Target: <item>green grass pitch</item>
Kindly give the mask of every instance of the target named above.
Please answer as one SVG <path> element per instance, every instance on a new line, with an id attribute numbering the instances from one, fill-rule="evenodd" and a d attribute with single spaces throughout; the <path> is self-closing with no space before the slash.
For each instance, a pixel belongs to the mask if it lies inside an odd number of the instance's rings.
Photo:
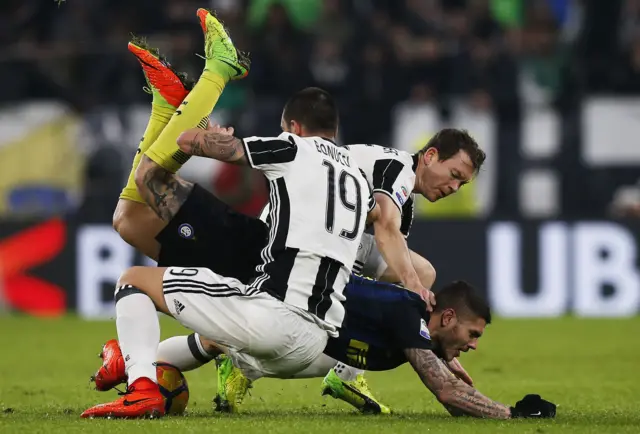
<path id="1" fill-rule="evenodd" d="M 640 432 L 640 318 L 613 320 L 567 318 L 543 320 L 495 320 L 481 340 L 478 351 L 463 355 L 462 361 L 473 377 L 480 391 L 501 402 L 512 404 L 527 393 L 539 393 L 559 405 L 557 418 L 551 421 L 521 420 L 503 422 L 449 417 L 408 366 L 389 372 L 369 374 L 369 382 L 375 393 L 395 411 L 392 416 L 361 416 L 336 399 L 319 397 L 320 380 L 260 380 L 247 398 L 242 415 L 221 415 L 212 413 L 211 401 L 215 388 L 215 371 L 212 365 L 187 373 L 191 392 L 188 416 L 167 418 L 160 420 L 81 420 L 78 415 L 87 407 L 117 397 L 115 392 L 99 393 L 91 389 L 88 380 L 99 364 L 98 353 L 103 341 L 116 335 L 114 322 L 86 322 L 74 317 L 51 320 L 9 316 L 0 318 L 0 433 L 54 433 L 99 432 L 110 433 L 164 432 L 311 433 L 409 433 L 424 432 L 447 433 L 544 433 L 553 432 L 602 433 Z M 184 331 L 174 321 L 163 319 L 163 336 L 167 337 Z"/>

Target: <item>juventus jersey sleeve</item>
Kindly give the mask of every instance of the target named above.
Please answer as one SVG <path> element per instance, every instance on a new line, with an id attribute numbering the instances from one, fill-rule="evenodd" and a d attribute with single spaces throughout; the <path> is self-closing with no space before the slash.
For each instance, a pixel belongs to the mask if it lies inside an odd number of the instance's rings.
<path id="1" fill-rule="evenodd" d="M 387 194 L 399 209 L 402 216 L 401 232 L 408 237 L 413 218 L 414 204 L 413 192 L 416 177 L 414 166 L 414 159 L 411 154 L 391 148 L 375 145 L 349 145 L 347 147 L 360 168 L 363 172 L 373 193 Z"/>
<path id="2" fill-rule="evenodd" d="M 391 198 L 401 211 L 405 203 L 409 198 L 415 184 L 415 174 L 411 168 L 411 165 L 406 164 L 399 159 L 382 159 L 377 161 L 374 165 L 372 182 L 373 186 L 373 193 L 377 192 L 385 194 Z"/>
<path id="3" fill-rule="evenodd" d="M 244 146 L 246 155 L 251 167 L 261 170 L 269 180 L 277 178 L 283 175 L 285 170 L 283 165 L 292 162 L 296 157 L 298 149 L 294 137 L 284 133 L 275 138 L 260 137 L 254 136 L 242 139 Z"/>

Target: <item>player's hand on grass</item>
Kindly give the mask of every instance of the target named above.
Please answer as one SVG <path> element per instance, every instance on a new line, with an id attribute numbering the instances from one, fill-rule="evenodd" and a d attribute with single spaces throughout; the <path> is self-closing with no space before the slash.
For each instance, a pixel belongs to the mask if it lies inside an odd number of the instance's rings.
<path id="1" fill-rule="evenodd" d="M 450 361 L 445 362 L 450 371 L 458 378 L 470 386 L 473 386 L 473 380 L 467 372 L 463 367 L 457 358 L 455 358 Z"/>
<path id="2" fill-rule="evenodd" d="M 521 400 L 516 403 L 515 407 L 511 407 L 511 418 L 554 418 L 556 414 L 556 405 L 541 398 L 540 395 L 528 394 Z"/>

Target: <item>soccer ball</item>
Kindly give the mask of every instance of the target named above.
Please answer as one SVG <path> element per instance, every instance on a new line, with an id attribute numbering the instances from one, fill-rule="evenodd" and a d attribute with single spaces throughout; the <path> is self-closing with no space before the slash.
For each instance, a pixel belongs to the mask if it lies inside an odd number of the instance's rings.
<path id="1" fill-rule="evenodd" d="M 158 384 L 165 401 L 165 414 L 170 415 L 179 415 L 184 413 L 188 404 L 189 392 L 187 381 L 180 370 L 174 366 L 167 363 L 157 362 L 156 367 Z"/>

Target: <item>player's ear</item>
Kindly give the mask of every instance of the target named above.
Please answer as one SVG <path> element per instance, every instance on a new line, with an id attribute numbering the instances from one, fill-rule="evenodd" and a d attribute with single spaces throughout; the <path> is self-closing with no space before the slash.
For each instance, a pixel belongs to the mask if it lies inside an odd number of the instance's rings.
<path id="1" fill-rule="evenodd" d="M 427 149 L 423 156 L 424 162 L 426 166 L 428 166 L 437 161 L 438 161 L 438 150 L 432 147 Z"/>
<path id="2" fill-rule="evenodd" d="M 445 328 L 456 323 L 456 314 L 454 310 L 450 308 L 449 308 L 447 309 L 446 309 L 442 312 L 440 321 L 443 328 Z"/>
<path id="3" fill-rule="evenodd" d="M 291 120 L 289 124 L 290 132 L 296 135 L 300 136 L 303 132 L 303 128 L 301 124 L 295 120 Z"/>

